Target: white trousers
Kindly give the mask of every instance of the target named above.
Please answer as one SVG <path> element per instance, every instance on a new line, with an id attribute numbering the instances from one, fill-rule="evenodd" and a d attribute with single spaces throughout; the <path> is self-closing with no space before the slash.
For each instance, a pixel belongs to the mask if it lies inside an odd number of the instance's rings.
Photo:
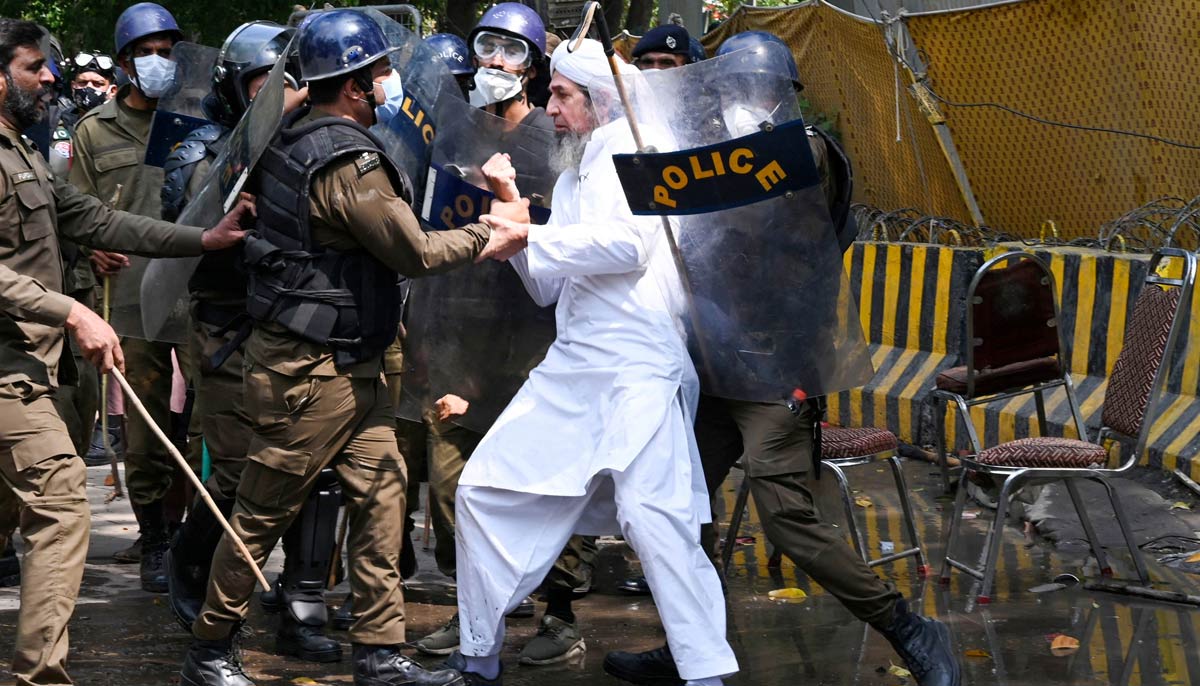
<path id="1" fill-rule="evenodd" d="M 726 609 L 718 575 L 699 542 L 700 516 L 693 502 L 692 465 L 686 450 L 680 450 L 678 430 L 688 430 L 681 417 L 663 427 L 624 472 L 604 472 L 591 479 L 586 496 L 551 496 L 460 484 L 456 500 L 456 533 L 461 650 L 464 655 L 481 657 L 499 654 L 504 643 L 504 616 L 540 585 L 588 508 L 615 505 L 617 519 L 625 539 L 638 554 L 667 635 L 668 643 L 682 679 L 691 680 L 731 675 L 739 668 L 726 638 Z"/>

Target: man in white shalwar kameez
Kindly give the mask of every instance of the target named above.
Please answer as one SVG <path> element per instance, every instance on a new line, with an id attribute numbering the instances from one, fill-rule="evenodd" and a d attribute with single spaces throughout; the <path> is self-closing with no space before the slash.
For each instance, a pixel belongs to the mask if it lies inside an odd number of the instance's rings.
<path id="1" fill-rule="evenodd" d="M 626 121 L 619 120 L 597 128 L 586 86 L 610 72 L 599 43 L 589 40 L 573 53 L 560 46 L 551 60 L 551 98 L 547 108 L 560 135 L 587 139 L 578 165 L 562 173 L 554 190 L 550 223 L 538 226 L 485 215 L 494 229 L 526 235 L 526 247 L 510 259 L 535 301 L 544 306 L 556 303 L 557 339 L 479 446 L 462 474 L 457 494 L 458 601 L 461 624 L 461 654 L 447 663 L 460 667 L 467 685 L 499 685 L 505 615 L 538 586 L 572 534 L 622 534 L 638 553 L 655 598 L 680 675 L 691 686 L 715 686 L 738 669 L 736 659 L 725 638 L 725 606 L 718 575 L 699 542 L 700 525 L 708 519 L 709 505 L 692 427 L 699 386 L 668 284 L 674 267 L 658 218 L 633 217 L 622 192 L 611 155 L 636 151 Z"/>

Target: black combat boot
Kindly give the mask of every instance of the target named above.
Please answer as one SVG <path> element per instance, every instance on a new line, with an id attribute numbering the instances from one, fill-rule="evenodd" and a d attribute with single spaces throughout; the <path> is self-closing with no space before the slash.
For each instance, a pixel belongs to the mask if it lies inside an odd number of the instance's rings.
<path id="1" fill-rule="evenodd" d="M 356 620 L 353 609 L 352 596 L 348 596 L 341 607 L 336 611 L 332 620 L 332 625 L 335 630 L 349 630 Z"/>
<path id="2" fill-rule="evenodd" d="M 920 686 L 959 686 L 961 682 L 961 667 L 955 656 L 947 627 L 939 621 L 911 613 L 905 600 L 901 598 L 896 603 L 890 623 L 885 627 L 876 627 L 890 643 Z"/>
<path id="3" fill-rule="evenodd" d="M 215 641 L 195 640 L 190 647 L 180 674 L 181 678 L 181 686 L 254 686 L 254 682 L 249 679 L 242 667 L 240 652 L 232 636 L 223 640 Z"/>
<path id="4" fill-rule="evenodd" d="M 324 634 L 327 613 L 322 596 L 319 592 L 315 594 L 315 598 L 299 597 L 281 590 L 284 600 L 280 623 L 277 633 L 275 650 L 277 654 L 289 656 L 312 662 L 324 663 L 341 661 L 342 649 L 340 643 Z"/>
<path id="5" fill-rule="evenodd" d="M 277 576 L 270 590 L 260 592 L 259 597 L 260 603 L 265 613 L 270 614 L 278 614 L 281 610 L 283 606 L 282 576 Z"/>
<path id="6" fill-rule="evenodd" d="M 464 686 L 466 682 L 460 673 L 450 669 L 435 671 L 426 670 L 420 664 L 402 655 L 397 646 L 382 646 L 354 644 L 354 655 L 355 663 L 354 682 L 355 686 Z"/>
<path id="7" fill-rule="evenodd" d="M 167 593 L 169 589 L 164 562 L 164 556 L 169 546 L 169 533 L 163 513 L 163 501 L 158 501 L 141 507 L 144 520 L 142 534 L 142 544 L 140 564 L 140 578 L 142 589 L 152 593 Z"/>
<path id="8" fill-rule="evenodd" d="M 169 607 L 178 622 L 189 632 L 204 601 L 213 553 L 223 533 L 223 528 L 207 506 L 197 502 L 173 538 L 170 548 L 164 558 L 164 570 L 167 578 Z M 232 511 L 233 500 L 216 500 L 218 507 L 227 518 Z"/>
<path id="9" fill-rule="evenodd" d="M 683 686 L 685 682 L 680 676 L 668 646 L 664 646 L 640 653 L 634 653 L 615 651 L 607 654 L 603 664 L 604 671 L 614 677 L 641 686 Z"/>

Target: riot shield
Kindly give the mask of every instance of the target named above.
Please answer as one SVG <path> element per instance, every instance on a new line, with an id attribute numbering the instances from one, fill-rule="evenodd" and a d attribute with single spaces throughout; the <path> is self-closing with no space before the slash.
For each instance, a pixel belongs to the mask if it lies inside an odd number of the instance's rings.
<path id="1" fill-rule="evenodd" d="M 413 210 L 419 214 L 421 198 L 429 165 L 431 146 L 437 131 L 438 110 L 442 95 L 460 93 L 457 83 L 445 65 L 429 47 L 420 42 L 413 51 L 407 64 L 400 71 L 404 92 L 401 108 L 386 124 L 377 125 L 373 130 L 383 143 L 388 156 L 410 179 L 417 192 L 413 202 Z"/>
<path id="2" fill-rule="evenodd" d="M 212 90 L 213 69 L 220 51 L 215 48 L 182 41 L 172 48 L 172 60 L 175 70 L 171 85 L 158 100 L 152 122 L 145 155 L 145 164 L 161 168 L 172 150 L 192 131 L 210 122 L 200 104 Z"/>
<path id="3" fill-rule="evenodd" d="M 180 224 L 207 227 L 214 226 L 232 206 L 256 162 L 269 145 L 281 123 L 284 103 L 285 63 L 281 61 L 273 67 L 267 80 L 236 127 L 232 131 L 225 147 L 205 176 L 199 193 L 189 201 L 178 220 Z M 164 258 L 152 260 L 140 283 L 141 317 L 145 337 L 154 340 L 180 343 L 186 340 L 188 329 L 188 282 L 200 258 Z"/>
<path id="4" fill-rule="evenodd" d="M 683 289 L 689 345 L 705 393 L 729 399 L 764 402 L 828 394 L 865 384 L 873 373 L 830 216 L 793 86 L 786 76 L 751 68 L 757 61 L 736 53 L 675 69 L 643 72 L 626 78 L 636 120 L 653 152 L 613 156 L 623 188 L 634 215 L 662 215 L 678 273 L 659 279 L 664 288 Z M 598 121 L 603 124 L 625 117 L 612 77 L 589 86 Z"/>
<path id="5" fill-rule="evenodd" d="M 470 410 L 455 422 L 475 432 L 486 432 L 543 356 L 555 336 L 554 308 L 540 308 L 533 302 L 510 264 L 490 262 L 412 281 L 405 352 L 404 393 L 415 402 L 403 403 L 399 415 L 412 420 L 403 408 L 428 407 L 444 394 L 454 394 L 469 400 Z M 496 151 L 509 153 L 518 172 L 517 185 L 523 196 L 531 199 L 533 220 L 544 224 L 557 172 L 549 167 L 555 137 L 551 131 L 513 124 L 468 105 L 456 92 L 445 92 L 439 101 L 440 127 L 433 145 L 432 160 L 422 212 L 426 225 L 437 231 L 476 222 L 492 199 L 479 169 Z"/>

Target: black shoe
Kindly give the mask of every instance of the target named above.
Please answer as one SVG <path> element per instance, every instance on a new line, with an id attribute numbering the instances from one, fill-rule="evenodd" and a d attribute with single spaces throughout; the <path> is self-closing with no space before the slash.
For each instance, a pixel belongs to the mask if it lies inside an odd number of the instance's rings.
<path id="1" fill-rule="evenodd" d="M 270 590 L 260 592 L 259 597 L 261 606 L 265 613 L 270 614 L 277 614 L 281 611 L 283 604 L 283 593 L 281 587 L 281 577 L 277 576 Z"/>
<path id="2" fill-rule="evenodd" d="M 168 587 L 168 604 L 176 620 L 185 630 L 190 632 L 192 626 L 202 607 L 206 593 L 207 570 L 200 569 L 197 565 L 184 565 L 176 559 L 174 549 L 169 549 L 163 558 Z"/>
<path id="3" fill-rule="evenodd" d="M 302 623 L 293 618 L 290 612 L 283 612 L 276 638 L 275 650 L 276 654 L 295 657 L 305 661 L 324 663 L 341 661 L 342 649 L 340 643 L 324 635 L 322 626 L 314 626 Z"/>
<path id="4" fill-rule="evenodd" d="M 192 643 L 180 673 L 181 686 L 254 686 L 254 682 L 249 679 L 243 669 L 240 654 L 232 639 L 228 638 L 221 641 L 209 641 L 197 640 Z"/>
<path id="5" fill-rule="evenodd" d="M 143 537 L 142 553 L 140 563 L 140 576 L 141 586 L 144 591 L 161 594 L 168 593 L 169 587 L 164 560 L 168 547 L 165 531 L 158 534 Z"/>
<path id="6" fill-rule="evenodd" d="M 332 625 L 334 629 L 344 631 L 349 630 L 356 620 L 356 618 L 353 613 L 352 598 L 348 596 L 341 607 L 335 613 L 332 619 Z"/>
<path id="7" fill-rule="evenodd" d="M 0 587 L 15 587 L 20 586 L 20 564 L 14 548 L 9 543 L 0 554 Z"/>
<path id="8" fill-rule="evenodd" d="M 623 592 L 634 595 L 651 595 L 651 590 L 644 576 L 638 577 L 631 577 L 624 580 L 618 584 L 617 589 Z"/>
<path id="9" fill-rule="evenodd" d="M 354 686 L 464 686 L 465 682 L 464 677 L 454 670 L 445 670 L 431 671 L 425 669 L 418 663 L 402 655 L 396 646 L 381 646 L 354 644 L 355 669 L 354 674 Z"/>
<path id="10" fill-rule="evenodd" d="M 896 603 L 891 623 L 887 628 L 879 630 L 893 647 L 920 686 L 958 686 L 961 682 L 961 667 L 955 656 L 947 627 L 939 621 L 911 613 L 905 600 L 901 598 Z"/>
<path id="11" fill-rule="evenodd" d="M 418 568 L 418 563 L 414 547 L 412 541 L 411 532 L 405 534 L 400 556 L 399 568 L 402 579 L 409 579 L 416 575 Z"/>
<path id="12" fill-rule="evenodd" d="M 84 457 L 85 464 L 89 466 L 96 466 L 111 463 L 111 457 L 105 452 L 103 429 L 101 423 L 97 421 L 88 451 Z M 124 444 L 119 416 L 109 415 L 109 447 L 119 456 L 124 450 Z"/>
<path id="13" fill-rule="evenodd" d="M 643 653 L 611 652 L 606 655 L 603 665 L 604 671 L 614 677 L 641 686 L 682 686 L 685 682 L 680 676 L 668 646 L 663 646 Z"/>
<path id="14" fill-rule="evenodd" d="M 509 618 L 529 618 L 535 616 L 535 606 L 531 597 L 525 597 L 517 607 L 506 615 Z"/>

